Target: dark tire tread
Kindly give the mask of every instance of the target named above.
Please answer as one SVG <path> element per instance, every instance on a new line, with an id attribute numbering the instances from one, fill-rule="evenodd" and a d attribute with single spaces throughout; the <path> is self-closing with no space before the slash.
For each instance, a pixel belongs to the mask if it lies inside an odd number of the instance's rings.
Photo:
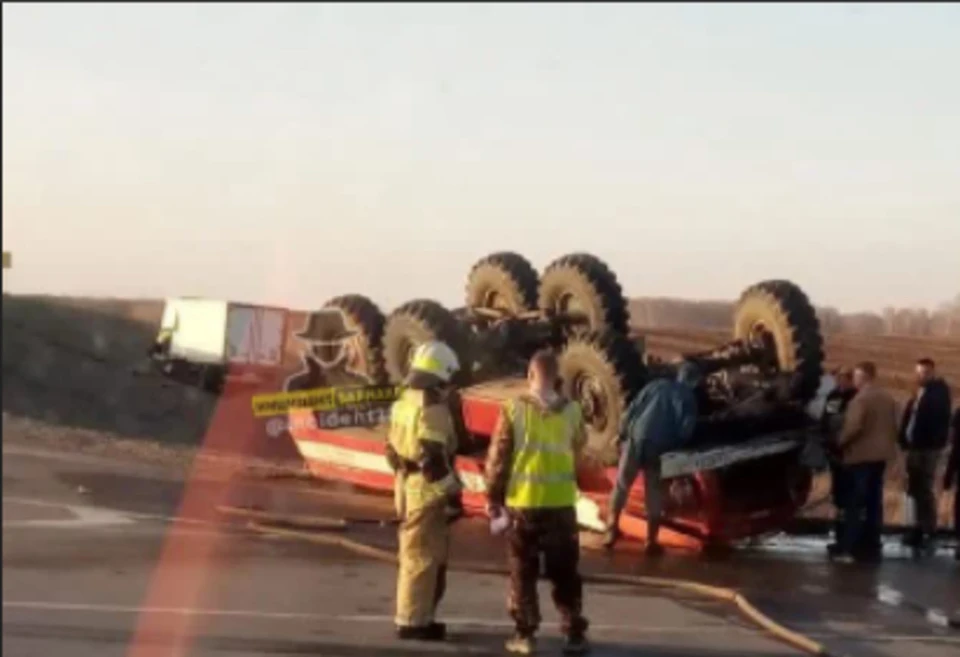
<path id="1" fill-rule="evenodd" d="M 561 287 L 578 287 L 588 289 L 589 303 L 600 310 L 601 317 L 599 323 L 591 326 L 591 330 L 601 330 L 606 328 L 625 336 L 629 333 L 629 314 L 628 305 L 621 286 L 616 276 L 602 260 L 590 254 L 579 252 L 563 256 L 554 261 L 545 269 L 540 281 L 539 306 L 541 310 L 551 310 L 554 302 L 553 297 Z"/>
<path id="2" fill-rule="evenodd" d="M 535 268 L 522 255 L 512 252 L 504 251 L 491 254 L 476 262 L 469 273 L 466 288 L 466 307 L 479 307 L 483 305 L 483 298 L 487 290 L 494 289 L 509 302 L 510 309 L 514 312 L 537 309 L 539 276 Z"/>
<path id="3" fill-rule="evenodd" d="M 359 331 L 359 335 L 362 354 L 366 368 L 365 374 L 371 378 L 372 383 L 379 384 L 386 382 L 386 373 L 383 356 L 383 337 L 386 318 L 377 305 L 367 297 L 357 294 L 348 294 L 332 298 L 324 304 L 323 308 L 337 308 L 343 313 L 348 327 Z"/>
<path id="4" fill-rule="evenodd" d="M 465 343 L 463 331 L 452 313 L 439 303 L 429 299 L 417 299 L 405 303 L 394 310 L 386 321 L 383 334 L 383 345 L 385 365 L 389 380 L 393 383 L 399 384 L 403 382 L 407 373 L 407 363 L 403 361 L 403 347 L 405 342 L 411 339 L 411 333 L 425 340 L 437 340 L 445 343 L 452 348 L 461 360 L 461 371 L 457 378 L 459 383 L 470 365 L 464 361 Z"/>
<path id="5" fill-rule="evenodd" d="M 804 292 L 792 282 L 780 279 L 763 281 L 744 290 L 737 305 L 737 315 L 735 319 L 735 337 L 742 337 L 739 316 L 741 308 L 749 301 L 760 300 L 769 306 L 771 315 L 780 326 L 782 335 L 786 336 L 788 344 L 783 346 L 789 354 L 789 367 L 800 375 L 794 392 L 800 401 L 809 401 L 818 391 L 823 373 L 824 345 L 819 321 L 813 306 Z"/>
<path id="6" fill-rule="evenodd" d="M 592 456 L 599 459 L 606 465 L 615 465 L 618 458 L 618 443 L 619 425 L 622 413 L 648 380 L 648 374 L 635 345 L 620 333 L 609 330 L 591 331 L 571 337 L 559 355 L 560 372 L 564 382 L 564 392 L 569 396 L 572 392 L 568 377 L 572 371 L 583 370 L 577 364 L 590 363 L 592 369 L 591 374 L 606 383 L 611 383 L 616 395 L 613 406 L 608 408 L 607 426 L 602 434 L 591 431 L 588 424 L 588 444 L 586 450 Z"/>

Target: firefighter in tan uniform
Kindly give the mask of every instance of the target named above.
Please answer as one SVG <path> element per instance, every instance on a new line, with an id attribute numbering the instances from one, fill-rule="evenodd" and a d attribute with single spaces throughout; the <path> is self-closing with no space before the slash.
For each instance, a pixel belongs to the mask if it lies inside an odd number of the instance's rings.
<path id="1" fill-rule="evenodd" d="M 486 475 L 491 517 L 508 514 L 511 523 L 508 532 L 508 563 L 510 575 L 509 611 L 515 623 L 516 633 L 506 644 L 507 651 L 528 655 L 536 649 L 535 636 L 541 620 L 537 589 L 542 555 L 546 577 L 553 586 L 553 600 L 561 616 L 561 630 L 567 638 L 564 654 L 583 654 L 589 649 L 586 637 L 588 622 L 582 614 L 582 580 L 578 570 L 579 540 L 576 507 L 578 492 L 576 474 L 579 455 L 587 439 L 581 407 L 557 392 L 558 363 L 551 351 L 540 351 L 532 358 L 528 370 L 529 392 L 504 405 L 492 439 L 486 467 Z"/>
<path id="2" fill-rule="evenodd" d="M 458 441 L 454 422 L 447 401 L 452 377 L 460 368 L 457 356 L 448 345 L 438 342 L 429 342 L 420 346 L 414 354 L 405 388 L 391 409 L 390 428 L 387 449 L 387 458 L 396 475 L 396 493 L 397 513 L 400 518 L 396 623 L 398 638 L 405 639 L 439 641 L 445 639 L 445 626 L 435 621 L 435 611 L 445 591 L 450 529 L 449 524 L 462 514 L 461 485 L 453 467 Z"/>

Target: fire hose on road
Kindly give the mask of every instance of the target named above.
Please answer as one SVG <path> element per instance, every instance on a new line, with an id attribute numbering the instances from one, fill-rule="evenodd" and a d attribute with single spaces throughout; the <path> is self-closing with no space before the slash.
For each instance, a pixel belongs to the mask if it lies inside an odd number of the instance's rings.
<path id="1" fill-rule="evenodd" d="M 355 554 L 371 558 L 385 563 L 396 564 L 398 559 L 393 552 L 351 539 L 340 533 L 358 522 L 384 524 L 379 521 L 325 518 L 283 515 L 232 507 L 217 507 L 221 513 L 250 520 L 249 528 L 260 533 L 303 540 L 328 546 L 338 547 Z M 783 642 L 806 653 L 823 657 L 841 657 L 814 640 L 787 628 L 768 617 L 735 589 L 713 586 L 682 579 L 605 574 L 585 574 L 582 579 L 587 583 L 655 588 L 686 592 L 734 605 L 744 617 Z M 507 575 L 506 569 L 483 563 L 463 562 L 450 564 L 451 570 L 484 575 Z"/>

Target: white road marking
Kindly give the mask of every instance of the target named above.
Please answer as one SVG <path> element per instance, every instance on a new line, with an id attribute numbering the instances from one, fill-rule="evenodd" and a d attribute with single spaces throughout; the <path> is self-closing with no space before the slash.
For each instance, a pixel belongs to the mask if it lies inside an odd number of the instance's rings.
<path id="1" fill-rule="evenodd" d="M 20 528 L 84 529 L 90 528 L 134 524 L 135 521 L 123 513 L 111 510 L 92 507 L 63 504 L 57 506 L 72 513 L 75 517 L 66 519 L 40 519 L 6 522 L 2 522 L 3 529 Z M 4 502 L 18 502 L 3 497 Z"/>
<path id="2" fill-rule="evenodd" d="M 199 616 L 214 616 L 297 621 L 370 624 L 392 624 L 395 618 L 391 615 L 330 615 L 293 612 L 274 612 L 250 610 L 150 607 L 31 601 L 6 601 L 2 602 L 4 609 L 35 610 L 49 612 L 78 612 L 120 614 L 161 614 Z M 597 631 L 620 632 L 640 634 L 729 633 L 757 634 L 761 631 L 739 626 L 723 624 L 668 626 L 648 626 L 601 624 L 591 624 L 591 629 Z M 960 638 L 924 635 L 888 635 L 872 632 L 861 637 L 863 641 L 878 642 L 910 642 L 960 645 Z M 503 619 L 457 618 L 444 618 L 445 622 L 452 626 L 510 629 L 514 623 Z M 831 633 L 817 632 L 818 626 L 810 626 L 810 631 L 804 632 L 805 625 L 793 625 L 794 629 L 813 639 L 828 639 L 837 635 Z M 556 629 L 560 624 L 546 621 L 543 626 Z"/>
<path id="3" fill-rule="evenodd" d="M 393 624 L 394 615 L 331 615 L 294 612 L 274 612 L 251 610 L 151 607 L 27 601 L 6 601 L 2 602 L 4 609 L 125 614 L 162 614 L 196 616 L 216 616 L 257 618 L 279 620 L 294 620 L 360 623 Z M 727 632 L 751 632 L 747 629 L 717 624 L 705 625 L 657 626 L 614 625 L 591 624 L 591 629 L 598 630 L 647 633 Z M 507 619 L 445 618 L 445 622 L 450 625 L 499 628 L 513 628 L 513 623 Z M 542 625 L 559 628 L 559 623 L 546 622 Z"/>
<path id="4" fill-rule="evenodd" d="M 870 633 L 866 633 L 861 636 L 857 636 L 857 641 L 875 643 L 896 643 L 900 642 L 923 643 L 955 645 L 960 645 L 960 638 L 939 636 L 923 635 L 887 635 Z M 833 638 L 838 638 L 838 634 L 833 634 L 814 632 L 803 632 L 804 636 L 816 640 L 827 640 Z"/>
<path id="5" fill-rule="evenodd" d="M 960 624 L 960 615 L 952 619 L 947 612 L 935 607 L 929 607 L 919 602 L 907 599 L 903 593 L 885 584 L 877 586 L 877 599 L 883 603 L 895 607 L 905 606 L 921 613 L 930 624 L 945 628 L 957 628 Z"/>
<path id="6" fill-rule="evenodd" d="M 877 597 L 878 601 L 891 606 L 899 606 L 903 601 L 903 594 L 898 591 L 897 590 L 885 585 L 880 585 L 877 589 Z"/>
<path id="7" fill-rule="evenodd" d="M 947 628 L 950 628 L 950 619 L 946 613 L 938 609 L 932 608 L 927 610 L 925 615 L 927 620 L 932 624 Z"/>
<path id="8" fill-rule="evenodd" d="M 104 456 L 98 456 L 75 451 L 63 452 L 53 451 L 10 445 L 3 445 L 2 450 L 3 455 L 22 456 L 39 459 L 64 461 L 76 464 L 80 463 L 92 465 L 104 465 L 119 466 L 158 471 L 163 470 L 162 466 L 121 460 Z"/>
<path id="9" fill-rule="evenodd" d="M 201 520 L 162 515 L 123 511 L 115 511 L 107 509 L 101 509 L 108 512 L 121 514 L 130 519 L 157 520 L 161 521 L 196 525 L 210 527 L 224 527 L 220 523 L 210 522 Z M 36 506 L 45 508 L 76 509 L 96 509 L 100 508 L 55 501 L 31 498 L 24 498 L 13 496 L 2 496 L 2 502 Z M 2 527 L 8 527 L 5 523 Z"/>
<path id="10" fill-rule="evenodd" d="M 294 469 L 289 466 L 260 459 L 253 459 L 222 453 L 204 453 L 202 446 L 192 453 L 181 454 L 190 462 L 185 463 L 176 461 L 146 462 L 138 460 L 135 454 L 128 453 L 116 456 L 102 456 L 74 451 L 62 452 L 11 445 L 3 445 L 2 450 L 3 455 L 21 456 L 45 460 L 62 461 L 75 464 L 101 465 L 135 470 L 139 472 L 147 472 L 176 479 L 181 478 L 172 469 L 199 462 L 215 465 L 235 466 L 239 468 L 252 467 L 267 467 L 283 471 Z M 173 454 L 178 458 L 180 454 Z"/>

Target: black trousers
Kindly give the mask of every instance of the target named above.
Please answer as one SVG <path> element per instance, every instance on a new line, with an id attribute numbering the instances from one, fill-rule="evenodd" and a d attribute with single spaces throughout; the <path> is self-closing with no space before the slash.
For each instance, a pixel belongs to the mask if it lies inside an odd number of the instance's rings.
<path id="1" fill-rule="evenodd" d="M 935 477 L 942 450 L 909 450 L 906 456 L 906 465 L 908 480 L 907 484 L 909 496 L 914 499 L 916 514 L 916 525 L 915 532 L 919 535 L 932 538 L 937 531 L 937 504 L 935 490 Z"/>
<path id="2" fill-rule="evenodd" d="M 530 637 L 538 630 L 541 620 L 537 588 L 542 556 L 545 575 L 552 585 L 552 599 L 561 617 L 561 630 L 565 635 L 576 637 L 582 635 L 588 627 L 588 622 L 582 615 L 583 594 L 581 577 L 579 573 L 579 536 L 575 510 L 571 508 L 512 511 L 513 523 L 508 536 L 508 564 L 510 576 L 509 612 L 516 625 L 517 633 Z"/>

